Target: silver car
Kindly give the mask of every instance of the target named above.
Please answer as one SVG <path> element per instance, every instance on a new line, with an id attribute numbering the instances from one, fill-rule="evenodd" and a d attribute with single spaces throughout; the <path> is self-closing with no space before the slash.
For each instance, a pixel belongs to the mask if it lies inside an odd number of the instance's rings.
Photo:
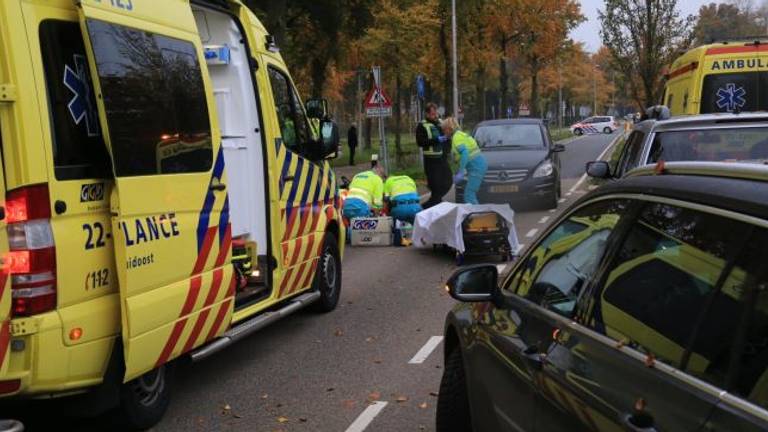
<path id="1" fill-rule="evenodd" d="M 669 162 L 682 161 L 739 162 L 768 164 L 768 112 L 734 114 L 728 113 L 682 116 L 664 120 L 647 120 L 636 124 L 627 139 L 615 167 L 611 167 L 605 161 L 591 162 L 586 166 L 588 175 L 598 178 L 620 178 L 636 167 L 661 161 Z"/>

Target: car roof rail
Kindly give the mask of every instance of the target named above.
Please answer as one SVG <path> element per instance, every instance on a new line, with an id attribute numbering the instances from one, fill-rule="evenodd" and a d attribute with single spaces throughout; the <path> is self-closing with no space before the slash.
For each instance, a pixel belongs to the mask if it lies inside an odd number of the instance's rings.
<path id="1" fill-rule="evenodd" d="M 768 183 L 768 165 L 756 163 L 732 162 L 706 162 L 696 161 L 674 162 L 666 162 L 662 160 L 655 164 L 644 165 L 634 169 L 627 173 L 626 177 L 635 177 L 659 175 L 683 175 L 717 177 L 760 181 Z"/>

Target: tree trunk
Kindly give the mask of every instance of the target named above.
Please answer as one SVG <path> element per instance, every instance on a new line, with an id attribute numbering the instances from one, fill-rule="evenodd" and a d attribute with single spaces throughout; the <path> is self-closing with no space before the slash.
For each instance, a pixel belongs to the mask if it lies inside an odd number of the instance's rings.
<path id="1" fill-rule="evenodd" d="M 499 112 L 497 118 L 506 118 L 506 115 L 508 103 L 508 93 L 509 89 L 508 84 L 509 79 L 507 70 L 506 51 L 506 41 L 502 38 L 500 46 L 501 50 L 501 57 L 499 61 L 499 83 L 500 99 Z"/>
<path id="2" fill-rule="evenodd" d="M 323 90 L 327 77 L 326 71 L 329 60 L 327 57 L 323 56 L 322 57 L 318 57 L 312 60 L 311 65 L 311 79 L 312 77 L 311 96 L 314 98 L 322 98 Z"/>
<path id="3" fill-rule="evenodd" d="M 530 114 L 533 118 L 539 117 L 539 100 L 538 77 L 538 61 L 534 60 L 532 63 L 531 80 L 531 94 L 529 106 Z"/>
<path id="4" fill-rule="evenodd" d="M 444 63 L 443 94 L 443 98 L 446 108 L 453 106 L 452 103 L 452 95 L 451 86 L 452 82 L 451 71 L 451 63 L 450 52 L 447 39 L 448 35 L 446 29 L 448 25 L 443 19 L 440 29 L 440 48 Z"/>

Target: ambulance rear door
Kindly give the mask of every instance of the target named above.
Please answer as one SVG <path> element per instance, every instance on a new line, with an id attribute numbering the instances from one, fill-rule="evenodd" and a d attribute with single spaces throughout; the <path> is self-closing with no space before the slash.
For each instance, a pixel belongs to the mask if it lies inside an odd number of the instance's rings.
<path id="1" fill-rule="evenodd" d="M 231 319 L 235 286 L 231 255 L 231 236 L 224 164 L 212 90 L 196 25 L 188 0 L 129 0 L 113 1 L 81 0 L 80 16 L 106 141 L 112 161 L 116 186 L 111 197 L 112 228 L 121 300 L 122 326 L 127 381 L 163 364 L 221 334 Z"/>

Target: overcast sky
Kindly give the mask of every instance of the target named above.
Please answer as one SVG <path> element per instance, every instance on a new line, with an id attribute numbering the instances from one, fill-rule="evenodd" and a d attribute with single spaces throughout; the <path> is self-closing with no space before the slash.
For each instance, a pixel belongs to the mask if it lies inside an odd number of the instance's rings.
<path id="1" fill-rule="evenodd" d="M 602 45 L 599 34 L 600 26 L 597 10 L 604 8 L 604 0 L 581 0 L 581 9 L 587 20 L 571 33 L 574 40 L 584 42 L 587 51 L 594 52 Z M 678 7 L 681 11 L 681 15 L 685 16 L 691 14 L 696 14 L 702 5 L 712 3 L 722 3 L 725 1 L 719 0 L 678 0 Z"/>

